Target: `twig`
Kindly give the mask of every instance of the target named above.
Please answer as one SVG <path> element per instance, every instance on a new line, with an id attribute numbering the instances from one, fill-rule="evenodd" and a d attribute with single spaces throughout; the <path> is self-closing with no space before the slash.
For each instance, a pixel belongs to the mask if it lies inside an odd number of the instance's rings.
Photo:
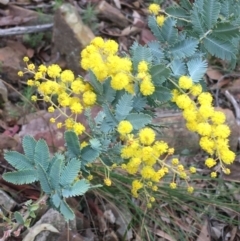
<path id="1" fill-rule="evenodd" d="M 53 27 L 53 23 L 48 23 L 50 24 L 46 24 L 31 26 L 20 27 L 16 27 L 5 29 L 0 29 L 0 36 L 7 36 L 23 34 L 30 33 L 40 32 L 49 30 Z"/>
<path id="2" fill-rule="evenodd" d="M 230 101 L 234 108 L 235 112 L 236 120 L 238 125 L 240 125 L 240 110 L 239 106 L 237 102 L 233 96 L 233 95 L 230 94 L 228 90 L 226 90 L 224 94 L 225 94 L 226 98 Z"/>
<path id="3" fill-rule="evenodd" d="M 219 94 L 219 89 L 220 91 L 219 84 L 226 78 L 234 77 L 232 78 L 240 77 L 240 74 L 227 74 L 223 75 L 220 79 L 219 78 L 217 84 L 216 88 L 217 86 L 216 91 L 216 105 L 218 108 L 219 104 L 218 98 Z"/>

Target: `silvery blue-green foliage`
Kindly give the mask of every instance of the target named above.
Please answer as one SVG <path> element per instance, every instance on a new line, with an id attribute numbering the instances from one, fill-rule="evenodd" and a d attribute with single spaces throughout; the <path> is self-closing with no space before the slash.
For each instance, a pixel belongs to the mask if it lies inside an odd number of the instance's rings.
<path id="1" fill-rule="evenodd" d="M 7 151 L 4 153 L 4 157 L 13 167 L 17 169 L 16 171 L 4 173 L 3 178 L 7 181 L 16 184 L 24 184 L 39 181 L 42 191 L 49 196 L 52 206 L 56 209 L 60 211 L 67 221 L 74 218 L 74 214 L 72 210 L 65 201 L 65 198 L 86 194 L 84 193 L 90 189 L 90 183 L 84 179 L 79 180 L 78 177 L 79 173 L 82 169 L 82 162 L 89 162 L 96 158 L 96 154 L 92 150 L 99 152 L 100 144 L 98 140 L 92 140 L 89 147 L 86 147 L 81 150 L 79 141 L 77 136 L 74 132 L 68 131 L 65 134 L 65 138 L 67 149 L 66 155 L 57 153 L 51 157 L 46 142 L 42 139 L 36 141 L 32 136 L 24 136 L 22 143 L 24 151 L 24 154 L 14 151 Z M 90 151 L 90 155 L 86 153 Z"/>
<path id="2" fill-rule="evenodd" d="M 202 81 L 207 68 L 207 56 L 212 55 L 218 58 L 228 61 L 233 68 L 236 63 L 236 55 L 238 52 L 240 36 L 240 19 L 239 15 L 240 9 L 240 5 L 237 0 L 196 0 L 193 4 L 186 0 L 181 0 L 179 4 L 170 7 L 165 10 L 166 15 L 166 19 L 161 27 L 157 24 L 155 16 L 149 16 L 148 21 L 149 28 L 150 28 L 157 40 L 149 43 L 145 46 L 140 46 L 135 42 L 131 48 L 131 52 L 134 69 L 136 72 L 138 63 L 143 60 L 147 61 L 151 66 L 150 73 L 156 89 L 152 96 L 147 98 L 149 105 L 157 106 L 155 104 L 169 101 L 171 97 L 171 89 L 176 87 L 169 82 L 169 78 L 176 82 L 180 76 L 187 75 L 191 77 L 195 83 Z"/>

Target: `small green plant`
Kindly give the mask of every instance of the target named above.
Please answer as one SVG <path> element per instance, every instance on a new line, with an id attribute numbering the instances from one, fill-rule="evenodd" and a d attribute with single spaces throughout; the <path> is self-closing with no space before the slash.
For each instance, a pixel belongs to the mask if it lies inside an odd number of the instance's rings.
<path id="1" fill-rule="evenodd" d="M 88 3 L 86 9 L 84 9 L 84 11 L 81 17 L 82 17 L 82 19 L 85 25 L 89 26 L 94 33 L 96 33 L 98 25 L 98 20 L 96 16 L 96 12 L 94 6 L 92 4 Z"/>
<path id="2" fill-rule="evenodd" d="M 5 180 L 15 184 L 24 184 L 39 181 L 43 192 L 48 196 L 53 207 L 54 207 L 62 213 L 67 220 L 73 219 L 74 215 L 73 212 L 66 202 L 64 198 L 75 196 L 82 195 L 89 190 L 90 186 L 89 182 L 84 179 L 79 180 L 78 176 L 81 169 L 84 165 L 79 158 L 81 154 L 82 160 L 87 159 L 88 162 L 95 157 L 94 151 L 89 147 L 81 153 L 80 144 L 75 133 L 69 131 L 65 133 L 65 139 L 68 150 L 66 156 L 59 153 L 57 153 L 52 157 L 50 157 L 48 147 L 45 141 L 41 139 L 37 141 L 33 138 L 29 136 L 25 136 L 22 143 L 24 151 L 24 155 L 14 151 L 6 152 L 4 156 L 9 163 L 17 169 L 18 171 L 6 173 L 4 175 Z"/>
<path id="3" fill-rule="evenodd" d="M 43 40 L 44 34 L 45 33 L 40 32 L 39 33 L 35 33 L 27 34 L 23 35 L 23 42 L 24 42 L 30 46 L 30 47 L 34 48 L 38 46 L 41 42 Z"/>
<path id="4" fill-rule="evenodd" d="M 49 104 L 48 110 L 50 113 L 58 110 L 60 114 L 58 117 L 49 119 L 51 123 L 56 123 L 58 128 L 65 127 L 66 152 L 54 154 L 51 158 L 46 143 L 42 140 L 37 141 L 27 135 L 23 140 L 24 155 L 17 152 L 5 152 L 4 158 L 16 168 L 16 172 L 4 173 L 3 178 L 8 181 L 17 184 L 29 183 L 39 181 L 44 194 L 48 196 L 51 206 L 60 211 L 67 220 L 74 218 L 74 213 L 65 201 L 67 197 L 82 195 L 92 187 L 86 179 L 91 180 L 94 176 L 94 166 L 100 166 L 104 171 L 103 183 L 107 186 L 115 185 L 110 177 L 116 175 L 121 171 L 131 180 L 130 194 L 135 198 L 145 199 L 148 209 L 152 207 L 156 199 L 155 193 L 162 188 L 161 183 L 166 179 L 169 189 L 174 193 L 174 189 L 180 188 L 190 193 L 194 192 L 194 185 L 191 178 L 196 171 L 195 165 L 185 167 L 178 158 L 173 157 L 174 149 L 170 147 L 157 136 L 155 130 L 161 127 L 153 123 L 155 109 L 165 102 L 181 109 L 188 129 L 198 134 L 200 138 L 199 144 L 206 154 L 205 165 L 209 168 L 215 167 L 210 176 L 216 179 L 218 172 L 230 173 L 228 165 L 232 164 L 236 154 L 229 149 L 229 142 L 230 128 L 225 124 L 226 116 L 220 111 L 216 111 L 212 106 L 213 98 L 209 92 L 202 90 L 203 78 L 207 68 L 207 56 L 211 55 L 229 62 L 233 68 L 236 64 L 236 53 L 240 38 L 239 27 L 240 18 L 237 13 L 240 7 L 234 0 L 223 1 L 217 0 L 197 0 L 193 5 L 187 0 L 181 0 L 179 6 L 170 7 L 163 11 L 158 4 L 150 4 L 148 24 L 157 40 L 149 43 L 144 47 L 135 42 L 130 50 L 130 56 L 118 56 L 118 44 L 112 40 L 104 40 L 100 37 L 96 37 L 81 53 L 81 65 L 89 74 L 89 82 L 80 76 L 76 78 L 71 70 L 63 70 L 57 65 L 40 65 L 38 68 L 25 57 L 26 69 L 19 72 L 20 77 L 25 73 L 30 73 L 34 75 L 33 79 L 28 80 L 28 85 L 36 87 L 38 94 L 32 96 L 32 101 L 43 100 Z M 84 112 L 89 128 L 77 121 L 77 116 Z M 97 105 L 102 108 L 94 118 L 92 115 L 92 109 Z M 62 123 L 57 119 L 62 114 L 67 119 Z M 78 140 L 83 133 L 87 137 L 85 142 Z M 57 97 L 57 103 L 53 101 Z"/>

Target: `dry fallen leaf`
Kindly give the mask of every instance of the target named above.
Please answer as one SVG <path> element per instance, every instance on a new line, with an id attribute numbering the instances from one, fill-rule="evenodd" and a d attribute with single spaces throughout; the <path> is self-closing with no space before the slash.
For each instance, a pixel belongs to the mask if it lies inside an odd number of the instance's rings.
<path id="1" fill-rule="evenodd" d="M 208 220 L 205 220 L 205 221 L 203 225 L 200 233 L 196 241 L 211 241 L 211 239 L 208 229 L 209 225 L 208 227 Z"/>
<path id="2" fill-rule="evenodd" d="M 59 232 L 53 225 L 45 223 L 46 224 L 42 223 L 44 224 L 37 225 L 36 227 L 32 228 L 29 229 L 29 233 L 27 234 L 23 240 L 24 241 L 33 241 L 38 234 L 43 231 L 48 231 L 56 233 L 60 233 Z"/>

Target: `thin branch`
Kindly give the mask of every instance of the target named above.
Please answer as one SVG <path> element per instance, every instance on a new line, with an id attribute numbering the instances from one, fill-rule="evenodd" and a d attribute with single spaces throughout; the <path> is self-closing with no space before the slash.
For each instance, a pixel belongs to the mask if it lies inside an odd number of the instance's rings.
<path id="1" fill-rule="evenodd" d="M 225 93 L 226 98 L 230 101 L 234 108 L 235 112 L 236 120 L 238 125 L 240 125 L 240 108 L 237 102 L 233 96 L 233 94 L 232 96 L 228 90 L 226 90 Z"/>
<path id="2" fill-rule="evenodd" d="M 0 36 L 7 36 L 23 34 L 39 32 L 50 30 L 53 26 L 53 23 L 48 23 L 50 24 L 45 24 L 32 26 L 16 27 L 5 29 L 0 29 Z"/>

